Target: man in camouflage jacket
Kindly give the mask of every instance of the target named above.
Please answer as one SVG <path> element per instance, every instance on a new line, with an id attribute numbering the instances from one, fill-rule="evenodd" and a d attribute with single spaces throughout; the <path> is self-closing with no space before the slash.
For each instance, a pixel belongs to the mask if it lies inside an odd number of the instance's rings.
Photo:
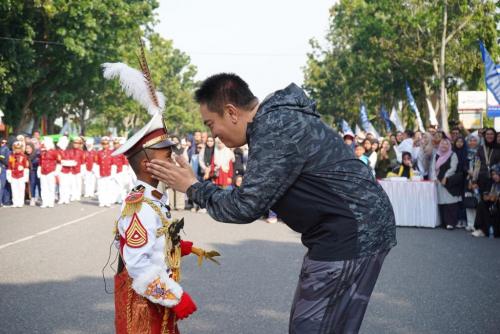
<path id="1" fill-rule="evenodd" d="M 387 252 L 396 244 L 394 215 L 389 199 L 374 177 L 369 167 L 355 157 L 352 151 L 335 131 L 321 121 L 314 104 L 299 87 L 293 84 L 269 96 L 260 105 L 243 80 L 236 75 L 223 73 L 209 77 L 195 94 L 204 122 L 211 130 L 214 137 L 218 137 L 229 147 L 238 147 L 247 143 L 249 147 L 248 163 L 242 186 L 233 190 L 222 190 L 209 181 L 198 182 L 185 161 L 178 161 L 181 166 L 153 161 L 149 171 L 175 189 L 187 193 L 189 198 L 208 211 L 211 217 L 221 222 L 241 224 L 251 223 L 272 209 L 291 229 L 302 234 L 302 242 L 307 248 L 291 313 L 289 333 L 332 333 L 357 332 L 360 327 L 368 302 Z"/>

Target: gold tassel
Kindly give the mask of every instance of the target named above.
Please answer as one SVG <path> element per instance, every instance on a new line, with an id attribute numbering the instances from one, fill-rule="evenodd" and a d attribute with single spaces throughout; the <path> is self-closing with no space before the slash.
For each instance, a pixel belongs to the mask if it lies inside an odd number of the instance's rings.
<path id="1" fill-rule="evenodd" d="M 139 212 L 141 210 L 142 204 L 142 200 L 141 202 L 135 203 L 126 203 L 122 211 L 122 216 L 131 216 L 135 213 Z"/>

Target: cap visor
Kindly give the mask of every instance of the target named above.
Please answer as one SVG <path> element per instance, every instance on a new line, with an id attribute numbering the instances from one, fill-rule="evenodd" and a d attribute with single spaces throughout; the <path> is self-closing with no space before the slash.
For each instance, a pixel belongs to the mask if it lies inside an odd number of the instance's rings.
<path id="1" fill-rule="evenodd" d="M 151 146 L 145 147 L 148 149 L 160 149 L 169 147 L 174 146 L 174 143 L 169 140 L 163 140 L 165 141 L 161 141 Z"/>

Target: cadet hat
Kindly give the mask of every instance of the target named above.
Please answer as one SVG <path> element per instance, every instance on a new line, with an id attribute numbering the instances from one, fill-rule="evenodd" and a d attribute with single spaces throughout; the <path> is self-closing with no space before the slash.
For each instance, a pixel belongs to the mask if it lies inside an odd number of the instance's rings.
<path id="1" fill-rule="evenodd" d="M 134 99 L 147 109 L 148 113 L 151 117 L 150 121 L 142 128 L 131 137 L 120 147 L 113 152 L 112 156 L 123 154 L 129 157 L 144 149 L 158 149 L 165 148 L 175 145 L 167 139 L 167 131 L 163 117 L 163 112 L 165 105 L 165 96 L 160 92 L 155 89 L 146 59 L 144 51 L 144 46 L 141 40 L 141 52 L 139 60 L 141 71 L 134 69 L 123 63 L 106 63 L 102 64 L 103 70 L 103 74 L 106 79 L 113 79 L 118 78 L 121 86 L 126 95 Z"/>

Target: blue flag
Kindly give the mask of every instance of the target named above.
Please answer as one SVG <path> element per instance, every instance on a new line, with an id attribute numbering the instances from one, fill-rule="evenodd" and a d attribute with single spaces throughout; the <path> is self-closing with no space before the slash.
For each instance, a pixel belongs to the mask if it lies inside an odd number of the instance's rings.
<path id="1" fill-rule="evenodd" d="M 361 104 L 360 111 L 360 116 L 361 124 L 363 128 L 365 131 L 369 131 L 369 130 L 371 127 L 370 121 L 369 121 L 366 109 L 366 106 L 363 104 Z"/>
<path id="2" fill-rule="evenodd" d="M 498 71 L 500 70 L 500 66 L 495 64 L 491 58 L 488 52 L 481 41 L 479 40 L 482 57 L 484 63 L 485 69 L 485 80 L 487 88 L 494 96 L 498 103 L 500 103 L 500 75 Z M 488 116 L 497 116 L 495 115 L 490 115 L 490 110 L 488 110 Z"/>
<path id="3" fill-rule="evenodd" d="M 421 131 L 425 131 L 422 120 L 421 119 L 419 111 L 411 91 L 410 87 L 407 81 L 406 83 L 406 92 L 409 104 L 412 109 L 415 113 L 417 119 L 417 123 L 419 128 Z"/>
<path id="4" fill-rule="evenodd" d="M 360 116 L 361 124 L 363 128 L 366 132 L 370 132 L 377 138 L 381 137 L 380 136 L 370 121 L 369 121 L 366 109 L 366 106 L 363 104 L 361 104 L 360 111 Z"/>
<path id="5" fill-rule="evenodd" d="M 387 132 L 390 132 L 391 130 L 391 124 L 389 115 L 384 105 L 381 106 L 380 115 L 384 121 L 386 125 Z"/>

